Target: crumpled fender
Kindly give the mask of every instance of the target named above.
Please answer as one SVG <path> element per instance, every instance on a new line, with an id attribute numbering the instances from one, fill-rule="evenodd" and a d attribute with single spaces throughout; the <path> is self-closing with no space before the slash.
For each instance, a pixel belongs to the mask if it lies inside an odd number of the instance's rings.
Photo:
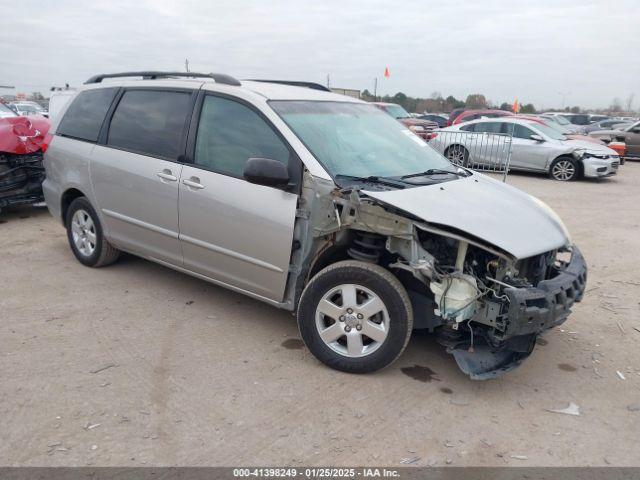
<path id="1" fill-rule="evenodd" d="M 50 122 L 47 118 L 40 116 L 31 116 L 29 117 L 12 117 L 0 119 L 0 152 L 16 154 L 26 154 L 33 153 L 41 149 L 44 139 L 50 128 Z"/>

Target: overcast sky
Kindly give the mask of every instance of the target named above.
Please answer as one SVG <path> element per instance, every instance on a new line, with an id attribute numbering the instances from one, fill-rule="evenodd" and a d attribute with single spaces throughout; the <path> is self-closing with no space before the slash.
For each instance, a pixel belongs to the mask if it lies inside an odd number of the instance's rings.
<path id="1" fill-rule="evenodd" d="M 561 106 L 564 92 L 567 105 L 607 107 L 616 96 L 624 103 L 629 94 L 636 93 L 635 109 L 640 103 L 640 0 L 436 1 L 275 1 L 211 0 L 111 2 L 66 0 L 16 1 L 0 0 L 0 85 L 15 85 L 20 92 L 47 91 L 51 85 L 79 85 L 93 74 L 132 70 L 182 70 L 187 57 L 192 71 L 228 73 L 239 78 L 273 78 L 325 82 L 329 73 L 332 86 L 373 90 L 374 77 L 378 77 L 378 94 L 403 92 L 409 95 L 427 97 L 434 91 L 464 99 L 469 93 L 483 93 L 494 102 L 512 102 L 515 97 L 539 107 Z M 392 77 L 382 77 L 387 65 Z"/>

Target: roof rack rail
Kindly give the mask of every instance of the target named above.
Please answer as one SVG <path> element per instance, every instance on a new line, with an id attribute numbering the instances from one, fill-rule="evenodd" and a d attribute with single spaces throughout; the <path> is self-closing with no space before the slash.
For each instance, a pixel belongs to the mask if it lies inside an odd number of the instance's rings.
<path id="1" fill-rule="evenodd" d="M 323 85 L 314 82 L 298 81 L 276 80 L 253 79 L 249 79 L 246 81 L 251 81 L 267 83 L 272 83 L 286 85 L 302 87 L 308 88 L 321 91 L 331 92 L 331 90 Z"/>
<path id="2" fill-rule="evenodd" d="M 182 72 L 147 71 L 146 71 L 139 71 L 135 72 L 125 72 L 109 74 L 103 74 L 95 75 L 83 83 L 88 84 L 100 83 L 105 79 L 110 78 L 133 77 L 143 77 L 143 79 L 153 79 L 173 77 L 186 77 L 199 78 L 201 77 L 214 79 L 217 83 L 236 86 L 240 86 L 241 84 L 238 80 L 231 76 L 226 74 L 206 73 Z"/>

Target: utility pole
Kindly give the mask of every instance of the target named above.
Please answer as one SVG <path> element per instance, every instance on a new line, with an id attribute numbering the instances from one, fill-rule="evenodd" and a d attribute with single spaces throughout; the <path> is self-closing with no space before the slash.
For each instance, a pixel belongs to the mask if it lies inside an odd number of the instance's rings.
<path id="1" fill-rule="evenodd" d="M 330 89 L 330 74 L 327 74 L 326 83 L 327 88 Z"/>
<path id="2" fill-rule="evenodd" d="M 185 68 L 187 73 L 191 72 L 190 71 L 189 68 L 189 60 L 187 59 L 185 59 Z"/>
<path id="3" fill-rule="evenodd" d="M 376 76 L 374 79 L 374 101 L 377 101 L 377 85 L 378 81 Z"/>
<path id="4" fill-rule="evenodd" d="M 564 110 L 565 109 L 565 105 L 566 97 L 572 93 L 570 92 L 558 92 L 558 94 L 562 96 L 562 110 Z"/>

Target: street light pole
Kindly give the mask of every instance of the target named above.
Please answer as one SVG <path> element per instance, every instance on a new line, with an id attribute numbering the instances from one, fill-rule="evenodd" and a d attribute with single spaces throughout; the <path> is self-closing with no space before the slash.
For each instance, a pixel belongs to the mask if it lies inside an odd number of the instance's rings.
<path id="1" fill-rule="evenodd" d="M 562 110 L 564 110 L 565 109 L 565 105 L 566 97 L 572 93 L 570 92 L 558 92 L 558 94 L 562 96 Z"/>

